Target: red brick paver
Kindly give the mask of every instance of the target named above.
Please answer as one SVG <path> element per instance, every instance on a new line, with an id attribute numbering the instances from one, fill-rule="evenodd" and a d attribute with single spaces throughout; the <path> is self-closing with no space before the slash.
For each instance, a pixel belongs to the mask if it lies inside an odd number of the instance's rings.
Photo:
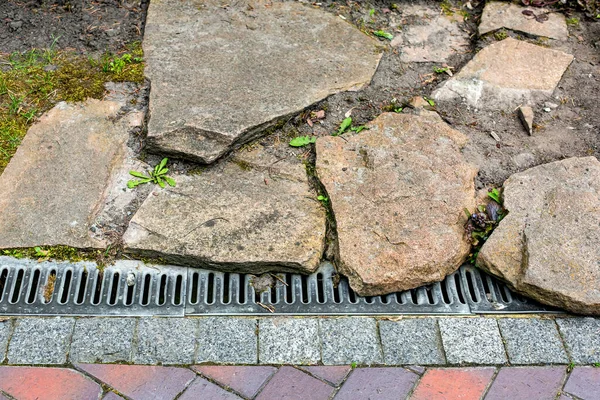
<path id="1" fill-rule="evenodd" d="M 102 400 L 123 400 L 123 397 L 122 397 L 118 395 L 113 392 L 110 392 L 106 393 Z"/>
<path id="2" fill-rule="evenodd" d="M 457 368 L 449 369 L 431 369 L 426 371 L 410 399 L 419 400 L 455 400 L 479 400 L 486 389 L 495 371 L 495 368 Z"/>
<path id="3" fill-rule="evenodd" d="M 600 368 L 594 367 L 576 367 L 572 372 L 564 388 L 564 392 L 574 395 L 584 400 L 596 400 L 600 399 Z"/>
<path id="4" fill-rule="evenodd" d="M 193 366 L 192 369 L 224 386 L 228 387 L 248 398 L 252 398 L 257 394 L 259 390 L 265 383 L 277 370 L 275 367 L 265 366 Z"/>
<path id="5" fill-rule="evenodd" d="M 513 367 L 511 368 L 502 368 L 499 372 L 489 390 L 485 398 L 487 400 L 541 400 L 554 399 L 557 395 L 563 383 L 566 372 L 566 367 Z"/>
<path id="6" fill-rule="evenodd" d="M 256 399 L 259 400 L 272 400 L 276 399 L 295 400 L 325 400 L 329 398 L 333 392 L 334 388 L 309 375 L 298 370 L 292 367 L 284 366 L 276 373 Z"/>
<path id="7" fill-rule="evenodd" d="M 227 391 L 215 384 L 199 376 L 177 400 L 198 400 L 202 399 L 211 400 L 242 400 L 242 398 L 232 393 Z"/>
<path id="8" fill-rule="evenodd" d="M 150 366 L 102 364 L 78 364 L 77 367 L 100 380 L 121 393 L 135 400 L 147 400 L 154 399 L 161 400 L 172 399 L 184 390 L 187 386 L 196 376 L 194 372 L 185 368 Z"/>
<path id="9" fill-rule="evenodd" d="M 405 398 L 413 387 L 418 377 L 419 376 L 402 368 L 388 368 L 366 368 L 354 369 L 336 396 L 336 400 L 374 399 L 381 400 Z"/>
<path id="10" fill-rule="evenodd" d="M 0 390 L 19 400 L 33 400 L 37 399 L 52 400 L 76 400 L 80 399 L 85 400 L 100 399 L 102 392 L 100 385 L 76 371 L 70 369 L 62 368 L 30 367 L 0 367 Z"/>
<path id="11" fill-rule="evenodd" d="M 350 366 L 314 366 L 310 367 L 301 368 L 307 371 L 313 375 L 330 383 L 336 386 L 340 384 L 344 379 L 347 375 L 351 368 Z"/>

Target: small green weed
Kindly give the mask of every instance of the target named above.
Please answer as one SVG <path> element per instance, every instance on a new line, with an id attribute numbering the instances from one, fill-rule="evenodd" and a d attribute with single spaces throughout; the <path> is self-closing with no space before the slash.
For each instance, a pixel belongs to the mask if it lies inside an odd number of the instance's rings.
<path id="1" fill-rule="evenodd" d="M 376 30 L 378 31 L 372 31 L 373 34 L 378 37 L 384 38 L 390 40 L 391 40 L 395 37 L 393 35 L 385 31 L 381 30 Z"/>
<path id="2" fill-rule="evenodd" d="M 351 364 L 351 368 L 353 369 L 357 368 L 357 364 L 356 362 L 352 362 Z"/>
<path id="3" fill-rule="evenodd" d="M 155 166 L 154 170 L 148 176 L 136 171 L 129 171 L 130 175 L 141 179 L 137 179 L 128 181 L 127 186 L 128 188 L 132 189 L 136 187 L 141 184 L 150 183 L 158 184 L 161 188 L 165 188 L 167 184 L 172 187 L 176 186 L 176 182 L 170 177 L 166 176 L 168 169 L 166 165 L 168 161 L 168 158 L 163 158 L 161 162 Z"/>
<path id="4" fill-rule="evenodd" d="M 300 136 L 290 140 L 289 145 L 293 147 L 301 147 L 305 146 L 309 144 L 315 143 L 317 138 L 314 136 Z"/>
<path id="5" fill-rule="evenodd" d="M 506 209 L 502 206 L 501 195 L 498 189 L 495 188 L 488 192 L 488 196 L 493 200 L 486 205 L 478 205 L 476 212 L 472 213 L 467 209 L 464 210 L 468 220 L 465 226 L 465 230 L 472 244 L 472 250 L 467 259 L 468 262 L 474 264 L 481 248 L 497 225 L 504 217 L 507 213 Z"/>
<path id="6" fill-rule="evenodd" d="M 572 371 L 574 369 L 575 365 L 574 361 L 573 363 L 572 361 L 567 367 L 567 371 L 568 373 Z"/>
<path id="7" fill-rule="evenodd" d="M 338 131 L 332 134 L 334 136 L 338 136 L 348 131 L 348 130 L 353 131 L 357 133 L 361 132 L 363 130 L 368 129 L 367 127 L 363 125 L 357 126 L 353 126 L 352 123 L 353 121 L 351 117 L 346 117 L 342 122 L 339 127 Z"/>
<path id="8" fill-rule="evenodd" d="M 317 198 L 317 200 L 325 204 L 327 203 L 329 199 L 327 199 L 329 198 L 322 195 L 318 195 Z"/>
<path id="9" fill-rule="evenodd" d="M 423 98 L 426 100 L 431 107 L 435 107 L 435 102 L 434 100 L 429 98 L 425 96 Z"/>
<path id="10" fill-rule="evenodd" d="M 369 16 L 372 17 L 375 15 L 375 9 L 370 9 L 369 12 Z"/>
<path id="11" fill-rule="evenodd" d="M 580 22 L 579 18 L 573 17 L 571 18 L 566 19 L 566 23 L 571 26 L 578 26 Z"/>
<path id="12" fill-rule="evenodd" d="M 507 32 L 503 29 L 493 33 L 493 35 L 496 40 L 499 41 L 506 39 L 508 36 Z"/>

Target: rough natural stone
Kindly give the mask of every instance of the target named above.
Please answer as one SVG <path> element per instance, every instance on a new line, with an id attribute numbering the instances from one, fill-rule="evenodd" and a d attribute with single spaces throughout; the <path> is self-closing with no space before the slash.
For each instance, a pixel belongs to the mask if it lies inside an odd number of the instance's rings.
<path id="1" fill-rule="evenodd" d="M 568 36 L 567 26 L 564 15 L 558 13 L 554 13 L 547 9 L 534 7 L 523 7 L 513 3 L 507 2 L 487 2 L 483 11 L 478 29 L 480 35 L 503 28 L 538 36 L 561 40 L 566 40 Z M 544 15 L 548 19 L 542 22 L 537 22 L 535 16 Z M 522 13 L 527 10 L 535 15 L 526 15 Z"/>
<path id="2" fill-rule="evenodd" d="M 529 135 L 533 135 L 533 123 L 534 115 L 532 107 L 528 106 L 522 106 L 518 108 L 518 112 L 519 118 L 523 126 Z"/>
<path id="3" fill-rule="evenodd" d="M 225 7 L 219 0 L 162 0 L 150 3 L 143 44 L 146 63 L 146 74 L 152 83 L 150 95 L 150 120 L 148 128 L 148 144 L 150 149 L 185 157 L 204 163 L 210 163 L 230 149 L 258 136 L 279 119 L 300 111 L 310 105 L 340 91 L 359 89 L 370 82 L 380 60 L 375 41 L 335 15 L 295 2 L 278 2 L 266 3 L 259 1 L 231 3 Z"/>
<path id="4" fill-rule="evenodd" d="M 39 121 L 31 127 L 8 166 L 0 177 L 0 248 L 31 247 L 41 245 L 65 245 L 82 248 L 92 248 L 105 247 L 106 242 L 100 237 L 93 237 L 90 228 L 94 225 L 96 216 L 101 212 L 109 196 L 107 189 L 120 173 L 128 167 L 129 151 L 126 144 L 131 126 L 131 119 L 127 117 L 115 119 L 123 104 L 113 101 L 102 101 L 90 99 L 84 103 L 74 104 L 60 103 L 41 117 Z M 136 195 L 120 190 L 124 197 L 131 198 Z"/>
<path id="5" fill-rule="evenodd" d="M 418 21 L 418 24 L 405 24 L 400 31 L 391 42 L 391 46 L 397 48 L 400 52 L 400 61 L 405 62 L 445 62 L 454 54 L 467 50 L 469 45 L 469 34 L 458 25 L 462 22 L 462 17 L 458 14 L 448 15 L 441 13 L 437 7 L 425 7 L 421 5 L 402 4 L 399 8 L 404 20 Z"/>
<path id="6" fill-rule="evenodd" d="M 498 109 L 511 110 L 522 104 L 534 104 L 551 96 L 565 71 L 572 61 L 574 56 L 560 51 L 546 48 L 510 38 L 489 45 L 483 49 L 456 74 L 433 93 L 433 98 L 438 101 L 461 99 L 471 106 L 483 109 Z"/>
<path id="7" fill-rule="evenodd" d="M 294 164 L 281 161 L 277 168 L 269 169 L 269 163 L 263 168 L 246 161 L 226 163 L 197 175 L 178 178 L 177 187 L 158 190 L 150 195 L 132 219 L 124 237 L 125 248 L 132 253 L 156 255 L 174 263 L 257 274 L 270 270 L 312 272 L 316 269 L 323 252 L 326 227 L 325 211 L 310 188 L 304 166 L 298 162 Z"/>
<path id="8" fill-rule="evenodd" d="M 600 315 L 600 269 L 598 263 L 600 259 L 600 189 L 600 162 L 593 157 L 567 159 L 538 166 L 512 176 L 504 183 L 503 198 L 508 215 L 503 219 L 479 252 L 476 265 L 507 281 L 515 290 L 542 303 L 563 308 L 576 313 Z"/>
<path id="9" fill-rule="evenodd" d="M 337 225 L 339 244 L 338 260 L 341 271 L 348 276 L 353 289 L 362 295 L 376 295 L 409 289 L 440 280 L 458 268 L 469 252 L 470 245 L 464 231 L 464 208 L 473 209 L 475 195 L 474 184 L 475 168 L 464 161 L 460 149 L 468 141 L 464 135 L 452 129 L 435 113 L 429 112 L 420 116 L 394 113 L 385 113 L 369 124 L 369 130 L 340 137 L 322 137 L 317 140 L 317 174 L 327 190 Z"/>

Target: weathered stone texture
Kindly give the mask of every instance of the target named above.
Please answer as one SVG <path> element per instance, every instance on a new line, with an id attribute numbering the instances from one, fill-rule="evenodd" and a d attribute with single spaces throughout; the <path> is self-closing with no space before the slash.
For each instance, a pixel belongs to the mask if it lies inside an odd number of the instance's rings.
<path id="1" fill-rule="evenodd" d="M 357 89 L 369 83 L 381 58 L 376 49 L 376 42 L 345 21 L 332 14 L 295 2 L 274 2 L 248 1 L 225 4 L 216 0 L 163 0 L 150 2 L 143 46 L 147 63 L 146 74 L 152 83 L 150 95 L 150 120 L 148 130 L 148 145 L 155 151 L 174 154 L 209 164 L 230 149 L 259 135 L 279 118 L 295 113 L 337 92 Z"/>
<path id="2" fill-rule="evenodd" d="M 514 289 L 543 303 L 563 308 L 576 313 L 600 315 L 600 226 L 600 162 L 593 157 L 567 159 L 538 166 L 512 176 L 504 183 L 503 198 L 508 214 L 500 223 L 480 251 L 477 262 L 479 266 L 507 281 Z"/>
<path id="3" fill-rule="evenodd" d="M 471 210 L 475 205 L 474 179 L 476 168 L 465 162 L 460 151 L 468 139 L 462 134 L 450 128 L 437 114 L 429 112 L 419 116 L 386 112 L 369 124 L 369 130 L 340 137 L 322 137 L 317 140 L 317 173 L 328 193 L 337 224 L 339 244 L 339 265 L 342 272 L 348 276 L 353 289 L 362 295 L 375 295 L 409 289 L 440 280 L 458 268 L 469 252 L 470 245 L 464 231 L 464 208 Z"/>

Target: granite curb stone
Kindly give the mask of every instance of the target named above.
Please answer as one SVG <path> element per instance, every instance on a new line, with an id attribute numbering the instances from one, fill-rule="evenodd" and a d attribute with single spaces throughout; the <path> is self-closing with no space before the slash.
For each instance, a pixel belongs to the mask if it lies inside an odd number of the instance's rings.
<path id="1" fill-rule="evenodd" d="M 14 332 L 10 341 L 8 352 L 8 362 L 11 364 L 65 364 L 67 360 L 67 356 L 75 319 L 62 317 L 46 318 L 27 317 L 18 319 L 15 322 Z"/>
<path id="2" fill-rule="evenodd" d="M 130 318 L 81 318 L 76 320 L 73 335 L 69 357 L 71 362 L 84 363 L 101 363 L 126 362 L 131 360 L 132 342 L 136 323 L 136 319 Z"/>
<path id="3" fill-rule="evenodd" d="M 362 365 L 381 364 L 383 360 L 377 333 L 377 324 L 375 319 L 371 318 L 349 317 L 351 318 L 339 318 L 323 319 L 319 320 L 322 348 L 322 362 L 326 365 L 345 365 L 355 363 Z"/>
<path id="4" fill-rule="evenodd" d="M 498 325 L 495 319 L 479 318 L 448 318 L 439 320 L 439 325 L 448 364 L 502 364 L 507 362 L 506 354 L 503 345 Z"/>
<path id="5" fill-rule="evenodd" d="M 7 319 L 0 322 L 0 363 L 2 363 L 6 357 L 7 348 L 9 339 L 11 335 L 13 328 L 13 319 Z"/>
<path id="6" fill-rule="evenodd" d="M 182 318 L 141 318 L 138 323 L 137 338 L 137 342 L 134 348 L 133 362 L 140 364 L 192 364 L 194 359 L 198 321 L 197 319 Z"/>
<path id="7" fill-rule="evenodd" d="M 505 341 L 508 358 L 512 364 L 567 364 L 568 360 L 567 356 L 554 321 L 530 318 L 503 318 L 498 320 L 501 334 Z"/>
<path id="8" fill-rule="evenodd" d="M 259 319 L 259 363 L 264 364 L 317 364 L 321 359 L 321 355 L 319 333 L 319 324 L 318 319 L 312 318 L 287 318 L 282 318 Z"/>
<path id="9" fill-rule="evenodd" d="M 556 320 L 561 334 L 564 340 L 566 348 L 569 354 L 571 361 L 577 364 L 591 364 L 600 362 L 600 319 L 594 318 L 561 318 Z"/>
<path id="10" fill-rule="evenodd" d="M 196 340 L 198 345 L 197 349 L 196 362 L 200 363 L 207 362 L 232 363 L 235 364 L 250 364 L 257 363 L 258 358 L 257 339 L 257 320 L 245 318 L 210 317 L 208 318 L 203 318 L 199 320 L 199 332 Z"/>
<path id="11" fill-rule="evenodd" d="M 445 359 L 437 320 L 433 319 L 417 318 L 419 319 L 406 319 L 398 321 L 379 321 L 379 327 L 385 364 L 396 365 L 408 364 L 435 365 L 445 364 Z"/>

